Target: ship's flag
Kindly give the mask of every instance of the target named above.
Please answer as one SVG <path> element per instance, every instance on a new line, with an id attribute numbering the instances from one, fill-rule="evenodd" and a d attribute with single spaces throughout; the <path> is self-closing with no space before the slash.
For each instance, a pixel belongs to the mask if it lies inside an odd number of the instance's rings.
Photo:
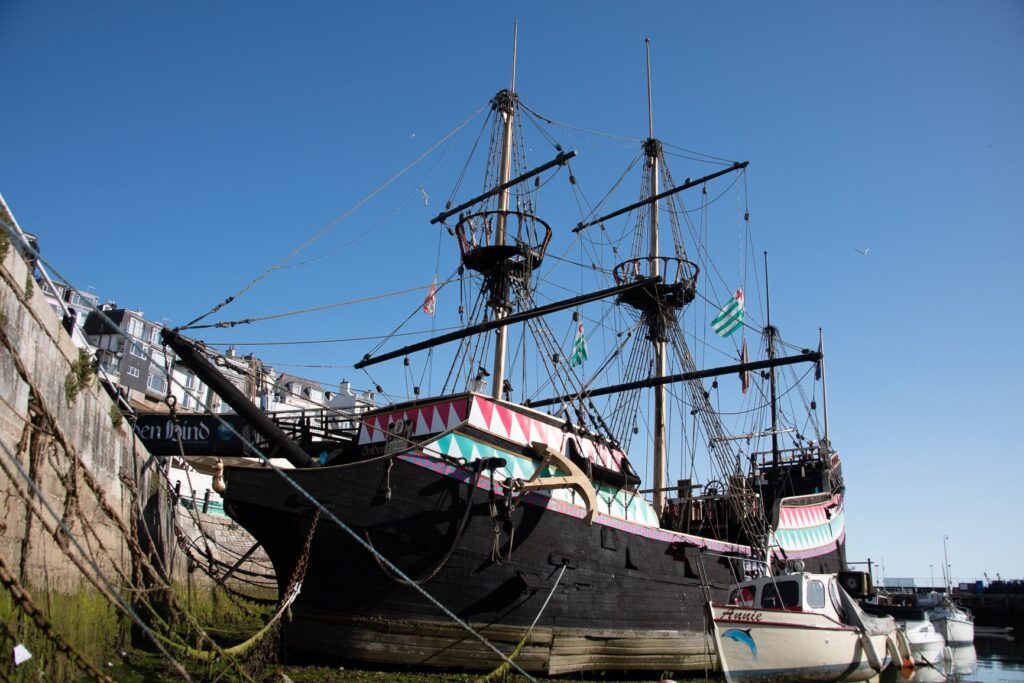
<path id="1" fill-rule="evenodd" d="M 429 289 L 422 306 L 422 311 L 426 314 L 432 316 L 434 315 L 436 308 L 436 303 L 437 281 L 435 277 L 433 282 Z"/>
<path id="2" fill-rule="evenodd" d="M 711 327 L 716 333 L 724 338 L 729 336 L 737 330 L 741 328 L 744 316 L 744 301 L 742 288 L 739 288 L 734 295 L 725 305 L 711 323 Z"/>
<path id="3" fill-rule="evenodd" d="M 585 337 L 583 324 L 581 323 L 578 328 L 578 333 L 573 343 L 572 350 L 570 357 L 570 367 L 581 365 L 589 358 L 588 350 Z"/>
<path id="4" fill-rule="evenodd" d="M 742 394 L 744 395 L 748 392 L 750 384 L 749 370 L 744 370 L 740 372 L 741 386 Z M 749 363 L 747 342 L 744 336 L 740 359 L 741 364 Z"/>

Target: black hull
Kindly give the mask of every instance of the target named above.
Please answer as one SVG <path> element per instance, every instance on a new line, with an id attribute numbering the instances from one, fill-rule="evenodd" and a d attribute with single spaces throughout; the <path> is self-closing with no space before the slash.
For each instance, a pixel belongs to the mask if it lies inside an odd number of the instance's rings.
<path id="1" fill-rule="evenodd" d="M 704 597 L 699 574 L 701 561 L 711 582 L 712 598 L 723 602 L 733 578 L 726 559 L 704 553 L 694 544 L 668 540 L 641 527 L 614 528 L 545 507 L 548 498 L 533 493 L 504 521 L 501 496 L 472 486 L 469 470 L 441 473 L 401 458 L 337 467 L 286 471 L 286 476 L 314 496 L 344 524 L 459 617 L 508 654 L 518 645 L 536 618 L 537 624 L 516 662 L 528 670 L 549 675 L 583 670 L 694 670 L 713 666 L 713 647 L 706 635 Z M 407 666 L 488 670 L 502 663 L 498 657 L 413 587 L 401 583 L 355 538 L 323 515 L 316 530 L 300 594 L 284 633 L 283 647 L 292 660 L 347 660 Z M 260 541 L 273 561 L 282 592 L 296 568 L 313 519 L 313 505 L 279 474 L 267 469 L 231 469 L 227 474 L 226 511 Z M 841 545 L 816 560 L 817 566 L 841 570 Z"/>

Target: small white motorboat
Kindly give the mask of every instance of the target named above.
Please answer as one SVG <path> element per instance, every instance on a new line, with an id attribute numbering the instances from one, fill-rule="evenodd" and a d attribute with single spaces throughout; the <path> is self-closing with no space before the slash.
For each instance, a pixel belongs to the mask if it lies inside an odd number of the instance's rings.
<path id="1" fill-rule="evenodd" d="M 715 643 L 723 673 L 728 681 L 862 681 L 873 677 L 888 665 L 891 658 L 909 666 L 909 648 L 892 617 L 868 615 L 842 588 L 834 574 L 811 574 L 801 571 L 775 576 L 763 576 L 737 583 L 726 604 L 710 603 Z"/>
<path id="2" fill-rule="evenodd" d="M 943 636 L 939 633 L 930 620 L 926 609 L 912 604 L 886 604 L 877 602 L 865 601 L 860 604 L 870 614 L 893 617 L 900 628 L 904 630 L 909 643 L 914 663 L 918 665 L 934 665 L 947 659 L 947 644 Z"/>
<path id="3" fill-rule="evenodd" d="M 910 618 L 899 621 L 907 636 L 915 664 L 922 665 L 933 665 L 945 661 L 948 648 L 944 637 L 938 632 L 922 609 L 919 618 Z"/>

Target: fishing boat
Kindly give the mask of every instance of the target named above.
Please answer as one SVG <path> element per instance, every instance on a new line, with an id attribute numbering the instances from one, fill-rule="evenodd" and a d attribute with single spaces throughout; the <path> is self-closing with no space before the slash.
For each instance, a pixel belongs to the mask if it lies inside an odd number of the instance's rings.
<path id="1" fill-rule="evenodd" d="M 454 347 L 442 392 L 426 397 L 414 386 L 404 399 L 347 417 L 355 427 L 330 443 L 289 438 L 217 372 L 208 348 L 185 337 L 186 328 L 164 331 L 163 338 L 184 362 L 262 436 L 264 453 L 291 461 L 292 469 L 226 467 L 223 480 L 224 510 L 260 542 L 274 564 L 282 596 L 302 584 L 283 633 L 283 650 L 294 660 L 356 661 L 423 668 L 486 670 L 503 663 L 544 675 L 593 670 L 683 671 L 706 668 L 715 661 L 705 615 L 705 587 L 720 601 L 739 577 L 726 558 L 802 560 L 817 572 L 836 572 L 845 565 L 844 490 L 840 460 L 828 437 L 822 352 L 786 345 L 769 318 L 755 326 L 744 312 L 742 281 L 721 282 L 697 224 L 718 181 L 740 189 L 747 162 L 716 162 L 717 170 L 674 185 L 649 109 L 649 133 L 636 154 L 642 169 L 640 199 L 613 211 L 599 204 L 559 231 L 537 214 L 539 192 L 560 172 L 576 187 L 571 150 L 550 141 L 555 158 L 533 168 L 524 163 L 523 120 L 542 128 L 549 121 L 521 103 L 513 71 L 512 84 L 491 98 L 482 192 L 459 202 L 457 189 L 445 210 L 429 220 L 453 240 L 460 329 L 403 347 L 365 355 L 355 366 L 366 369 L 396 359 L 408 367 L 425 351 L 436 368 L 441 350 Z M 551 254 L 570 240 L 581 241 L 595 258 L 582 269 L 599 284 L 566 299 L 543 299 L 541 269 L 573 260 Z M 732 377 L 747 427 L 725 428 L 718 382 Z M 692 350 L 708 334 L 725 347 L 723 364 L 696 364 L 716 355 Z M 443 307 L 444 284 L 432 286 L 421 308 L 430 316 Z M 761 338 L 765 357 L 748 359 L 747 330 Z M 572 330 L 573 347 L 563 348 L 551 319 Z M 683 333 L 687 314 L 710 332 Z M 646 489 L 633 462 L 650 461 Z M 598 359 L 597 330 L 612 340 Z M 680 465 L 677 481 L 668 479 L 670 457 Z M 707 551 L 719 556 L 708 560 L 703 579 L 698 565 Z M 749 211 L 737 217 L 747 230 Z M 610 260 L 596 266 L 599 250 Z"/>
<path id="2" fill-rule="evenodd" d="M 767 574 L 738 583 L 725 603 L 710 602 L 714 635 L 723 673 L 728 681 L 862 681 L 876 676 L 894 659 L 899 659 L 898 627 L 891 616 L 870 616 L 845 592 L 834 574 L 817 574 L 795 571 L 777 575 Z"/>

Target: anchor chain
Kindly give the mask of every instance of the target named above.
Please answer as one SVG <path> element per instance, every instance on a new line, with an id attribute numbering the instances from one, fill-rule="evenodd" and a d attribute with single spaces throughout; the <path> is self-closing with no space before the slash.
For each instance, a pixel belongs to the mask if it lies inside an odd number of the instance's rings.
<path id="1" fill-rule="evenodd" d="M 507 479 L 500 484 L 504 492 L 500 502 L 496 496 L 492 486 L 489 504 L 490 514 L 494 523 L 491 559 L 497 564 L 504 564 L 510 560 L 513 552 L 515 532 L 515 525 L 511 517 L 513 512 L 517 510 L 522 500 L 522 496 L 515 497 L 515 492 L 523 487 L 523 479 Z M 501 552 L 501 537 L 503 532 L 508 535 L 508 552 L 503 556 Z"/>
<path id="2" fill-rule="evenodd" d="M 364 538 L 371 549 L 373 556 L 381 570 L 397 583 L 408 586 L 414 585 L 420 586 L 432 580 L 449 561 L 454 550 L 465 529 L 472 511 L 473 498 L 484 468 L 481 460 L 474 463 L 476 471 L 470 486 L 465 509 L 450 546 L 444 557 L 429 574 L 423 577 L 407 581 L 396 575 L 385 565 L 380 554 L 374 547 L 368 529 L 364 531 Z"/>

